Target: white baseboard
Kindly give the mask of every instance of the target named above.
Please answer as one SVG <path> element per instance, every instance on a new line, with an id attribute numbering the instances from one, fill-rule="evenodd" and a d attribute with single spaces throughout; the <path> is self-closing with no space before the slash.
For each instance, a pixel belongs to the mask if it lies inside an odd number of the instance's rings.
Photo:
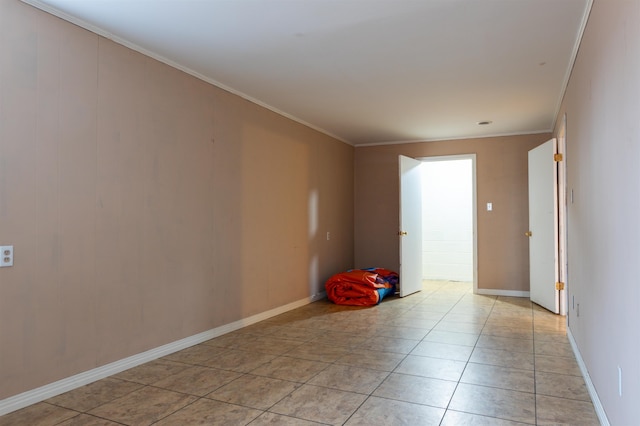
<path id="1" fill-rule="evenodd" d="M 128 369 L 184 349 L 244 327 L 289 311 L 323 298 L 327 294 L 319 293 L 310 297 L 246 318 L 149 350 L 108 364 L 55 382 L 5 399 L 0 400 L 0 416 L 53 397 Z"/>
<path id="2" fill-rule="evenodd" d="M 606 413 L 591 379 L 586 366 L 578 348 L 574 338 L 572 335 L 570 328 L 567 328 L 567 335 L 582 374 L 597 415 L 602 426 L 610 426 Z"/>
<path id="3" fill-rule="evenodd" d="M 528 291 L 503 290 L 499 289 L 482 289 L 478 288 L 475 294 L 486 295 L 498 296 L 515 297 L 519 297 L 530 298 L 530 292 Z"/>

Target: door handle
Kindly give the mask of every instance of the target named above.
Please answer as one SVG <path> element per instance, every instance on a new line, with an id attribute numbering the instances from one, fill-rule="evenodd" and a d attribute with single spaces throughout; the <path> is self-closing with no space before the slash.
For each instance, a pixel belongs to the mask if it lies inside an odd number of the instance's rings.
<path id="1" fill-rule="evenodd" d="M 405 231 L 399 231 L 398 234 L 400 236 L 408 235 L 409 234 Z"/>
<path id="2" fill-rule="evenodd" d="M 531 231 L 527 231 L 526 233 L 525 231 L 525 236 L 530 237 L 533 235 Z"/>

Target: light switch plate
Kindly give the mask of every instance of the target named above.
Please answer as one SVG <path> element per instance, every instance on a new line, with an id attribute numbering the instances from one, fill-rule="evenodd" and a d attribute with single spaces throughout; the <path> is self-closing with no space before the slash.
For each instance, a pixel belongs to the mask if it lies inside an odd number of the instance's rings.
<path id="1" fill-rule="evenodd" d="M 8 245 L 10 246 L 0 246 L 0 267 L 8 267 L 13 266 L 14 249 L 12 245 Z"/>

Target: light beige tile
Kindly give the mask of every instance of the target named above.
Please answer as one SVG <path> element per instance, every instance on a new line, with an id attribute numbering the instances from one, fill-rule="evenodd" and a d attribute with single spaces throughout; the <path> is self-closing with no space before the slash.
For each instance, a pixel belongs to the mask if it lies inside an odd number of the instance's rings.
<path id="1" fill-rule="evenodd" d="M 49 403 L 41 402 L 13 412 L 0 417 L 0 426 L 16 426 L 20 425 L 39 426 L 43 426 L 54 425 L 78 415 L 80 413 L 68 409 L 48 404 Z"/>
<path id="2" fill-rule="evenodd" d="M 515 352 L 496 349 L 480 348 L 475 348 L 468 362 L 493 365 L 505 367 L 516 368 L 527 370 L 534 370 L 534 354 L 525 352 Z"/>
<path id="3" fill-rule="evenodd" d="M 302 384 L 283 380 L 247 374 L 207 395 L 207 398 L 262 410 L 266 410 L 299 387 Z"/>
<path id="4" fill-rule="evenodd" d="M 238 349 L 245 351 L 263 353 L 275 355 L 281 355 L 294 349 L 304 343 L 296 340 L 283 339 L 270 335 L 272 336 L 258 337 L 239 345 Z"/>
<path id="5" fill-rule="evenodd" d="M 572 400 L 560 398 L 538 395 L 536 399 L 537 413 L 537 425 L 566 425 L 595 426 L 600 425 L 600 423 L 593 406 L 590 402 Z"/>
<path id="6" fill-rule="evenodd" d="M 401 314 L 403 318 L 434 320 L 439 321 L 447 314 L 439 312 L 434 312 L 429 310 L 425 310 L 413 308 L 413 309 L 405 311 Z"/>
<path id="7" fill-rule="evenodd" d="M 490 335 L 500 337 L 519 339 L 532 340 L 534 336 L 533 330 L 529 327 L 521 327 L 501 326 L 497 326 L 494 325 L 490 326 L 486 326 L 482 331 L 482 335 Z"/>
<path id="8" fill-rule="evenodd" d="M 322 362 L 296 358 L 286 356 L 282 356 L 274 359 L 262 365 L 251 372 L 252 374 L 303 383 L 309 380 L 318 373 L 328 367 L 330 364 Z"/>
<path id="9" fill-rule="evenodd" d="M 312 343 L 324 345 L 337 346 L 341 346 L 349 348 L 355 347 L 366 341 L 367 337 L 341 331 L 321 331 L 312 341 Z"/>
<path id="10" fill-rule="evenodd" d="M 444 321 L 440 321 L 432 330 L 455 332 L 475 334 L 479 334 L 483 329 L 484 326 L 483 323 L 467 323 Z"/>
<path id="11" fill-rule="evenodd" d="M 424 339 L 424 341 L 443 343 L 455 345 L 469 346 L 473 347 L 475 344 L 479 336 L 479 334 L 464 333 L 456 332 L 441 331 L 437 330 L 432 330 Z"/>
<path id="12" fill-rule="evenodd" d="M 536 411 L 534 394 L 502 389 L 460 383 L 456 390 L 449 406 L 451 410 L 464 412 L 532 424 L 536 421 L 535 415 Z"/>
<path id="13" fill-rule="evenodd" d="M 568 342 L 563 343 L 559 343 L 543 341 L 535 341 L 535 355 L 541 355 L 573 358 L 574 356 L 573 350 L 571 346 Z"/>
<path id="14" fill-rule="evenodd" d="M 145 425 L 149 425 L 186 406 L 197 400 L 197 397 L 178 393 L 153 387 L 145 387 L 91 410 L 89 413 L 99 417 L 126 424 Z"/>
<path id="15" fill-rule="evenodd" d="M 153 386 L 165 389 L 197 396 L 203 396 L 241 376 L 241 373 L 225 370 L 197 366 L 193 366 L 189 368 L 169 377 L 153 383 Z"/>
<path id="16" fill-rule="evenodd" d="M 532 329 L 533 325 L 533 320 L 530 318 L 520 316 L 506 315 L 499 315 L 493 316 L 492 314 L 487 320 L 485 326 L 492 327 L 509 325 L 509 326 L 517 328 L 525 328 Z"/>
<path id="17" fill-rule="evenodd" d="M 47 400 L 49 403 L 81 412 L 84 412 L 134 391 L 143 387 L 144 385 L 137 383 L 111 378 L 106 378 L 73 390 Z"/>
<path id="18" fill-rule="evenodd" d="M 380 351 L 404 354 L 408 354 L 415 348 L 418 343 L 418 340 L 413 340 L 389 337 L 378 336 L 362 343 L 358 348 L 362 349 Z"/>
<path id="19" fill-rule="evenodd" d="M 203 398 L 188 406 L 172 414 L 158 422 L 154 425 L 161 426 L 190 425 L 246 425 L 261 414 L 262 411 L 254 409 L 207 399 Z"/>
<path id="20" fill-rule="evenodd" d="M 487 319 L 489 315 L 480 313 L 481 314 L 475 314 L 453 313 L 448 313 L 443 317 L 443 321 L 451 322 L 476 323 L 484 323 Z"/>
<path id="21" fill-rule="evenodd" d="M 328 362 L 326 363 L 333 362 L 348 353 L 349 353 L 349 349 L 343 346 L 327 345 L 313 342 L 309 342 L 290 350 L 285 354 L 289 357 L 317 361 Z"/>
<path id="22" fill-rule="evenodd" d="M 440 426 L 521 426 L 525 423 L 511 421 L 492 417 L 481 416 L 474 414 L 459 412 L 451 410 L 447 410 Z"/>
<path id="23" fill-rule="evenodd" d="M 275 405 L 269 411 L 280 414 L 322 423 L 336 425 L 343 424 L 367 398 L 365 395 L 310 385 L 304 385 L 298 389 Z"/>
<path id="24" fill-rule="evenodd" d="M 592 402 L 583 378 L 579 376 L 560 375 L 556 373 L 548 373 L 536 371 L 535 375 L 536 385 L 536 394 L 543 395 Z"/>
<path id="25" fill-rule="evenodd" d="M 348 426 L 370 426 L 425 425 L 438 425 L 444 414 L 444 409 L 401 401 L 378 398 L 373 396 L 368 398 L 349 420 L 346 424 Z"/>
<path id="26" fill-rule="evenodd" d="M 429 333 L 430 329 L 424 329 L 412 327 L 392 326 L 382 326 L 376 328 L 376 335 L 384 337 L 391 337 L 403 339 L 414 340 L 421 340 Z"/>
<path id="27" fill-rule="evenodd" d="M 158 359 L 124 371 L 111 377 L 119 379 L 143 384 L 149 384 L 178 373 L 190 367 L 184 364 L 162 359 Z"/>
<path id="28" fill-rule="evenodd" d="M 479 337 L 476 347 L 511 351 L 516 352 L 522 352 L 533 353 L 533 349 L 534 345 L 532 340 L 516 339 L 494 336 L 484 335 L 484 334 Z"/>
<path id="29" fill-rule="evenodd" d="M 205 363 L 206 366 L 243 373 L 249 372 L 274 359 L 277 356 L 263 353 L 255 353 L 238 350 L 229 350 L 222 353 L 215 359 Z"/>
<path id="30" fill-rule="evenodd" d="M 583 377 L 577 362 L 573 357 L 570 358 L 540 355 L 535 355 L 535 367 L 536 371 L 577 376 Z"/>
<path id="31" fill-rule="evenodd" d="M 385 352 L 365 350 L 355 350 L 343 356 L 336 361 L 336 364 L 340 364 L 357 366 L 365 368 L 369 368 L 389 372 L 396 368 L 405 357 L 406 355 L 389 352 Z"/>
<path id="32" fill-rule="evenodd" d="M 424 329 L 432 329 L 437 323 L 438 325 L 438 320 L 425 319 L 407 318 L 401 317 L 397 317 L 392 319 L 388 322 L 388 325 L 395 326 L 399 326 L 414 327 Z"/>
<path id="33" fill-rule="evenodd" d="M 372 395 L 380 397 L 414 403 L 446 408 L 452 396 L 457 384 L 456 382 L 404 374 L 392 373 L 375 391 Z"/>
<path id="34" fill-rule="evenodd" d="M 298 327 L 294 326 L 285 325 L 279 327 L 273 334 L 273 336 L 284 339 L 291 340 L 296 340 L 302 342 L 307 342 L 315 339 L 319 337 L 322 333 L 321 331 Z"/>
<path id="35" fill-rule="evenodd" d="M 337 389 L 345 391 L 360 393 L 370 395 L 390 373 L 382 371 L 346 365 L 335 365 L 331 365 L 307 382 L 310 384 Z"/>
<path id="36" fill-rule="evenodd" d="M 109 420 L 103 419 L 93 416 L 86 414 L 81 414 L 77 416 L 65 421 L 61 423 L 56 423 L 56 426 L 119 426 L 121 423 L 116 423 Z"/>
<path id="37" fill-rule="evenodd" d="M 529 298 L 522 297 L 504 296 L 498 296 L 496 302 L 496 306 L 506 306 L 514 308 L 525 308 L 531 315 L 532 303 Z"/>
<path id="38" fill-rule="evenodd" d="M 495 387 L 503 389 L 517 390 L 517 391 L 534 393 L 536 388 L 535 386 L 534 371 L 518 369 L 482 364 L 469 363 L 465 369 L 460 382 L 478 385 Z"/>
<path id="39" fill-rule="evenodd" d="M 473 346 L 466 346 L 443 343 L 427 341 L 421 341 L 414 349 L 410 355 L 429 356 L 427 357 L 446 359 L 466 362 L 469 358 L 473 350 Z"/>
<path id="40" fill-rule="evenodd" d="M 265 412 L 252 422 L 251 422 L 250 426 L 270 426 L 268 425 L 277 426 L 308 426 L 323 425 L 320 423 L 310 421 L 282 415 L 268 412 Z"/>
<path id="41" fill-rule="evenodd" d="M 395 370 L 396 373 L 400 373 L 414 375 L 452 381 L 459 381 L 466 364 L 465 362 L 451 360 L 408 355 Z"/>
<path id="42" fill-rule="evenodd" d="M 184 363 L 192 365 L 205 365 L 215 360 L 222 353 L 228 350 L 227 348 L 219 347 L 209 345 L 199 344 L 163 357 L 162 359 L 171 361 Z"/>

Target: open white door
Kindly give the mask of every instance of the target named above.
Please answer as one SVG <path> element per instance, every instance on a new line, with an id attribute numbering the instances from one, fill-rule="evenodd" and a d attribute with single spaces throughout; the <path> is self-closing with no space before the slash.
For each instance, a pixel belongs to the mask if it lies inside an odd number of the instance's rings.
<path id="1" fill-rule="evenodd" d="M 421 170 L 422 162 L 405 156 L 399 156 L 400 190 L 400 228 L 398 233 L 400 240 L 400 298 L 422 290 L 422 174 Z"/>
<path id="2" fill-rule="evenodd" d="M 554 157 L 556 150 L 556 139 L 553 139 L 528 152 L 529 206 L 529 230 L 527 234 L 529 238 L 530 276 L 530 300 L 554 313 L 559 313 L 559 293 L 556 289 L 557 275 L 558 232 L 557 225 L 557 169 Z"/>

